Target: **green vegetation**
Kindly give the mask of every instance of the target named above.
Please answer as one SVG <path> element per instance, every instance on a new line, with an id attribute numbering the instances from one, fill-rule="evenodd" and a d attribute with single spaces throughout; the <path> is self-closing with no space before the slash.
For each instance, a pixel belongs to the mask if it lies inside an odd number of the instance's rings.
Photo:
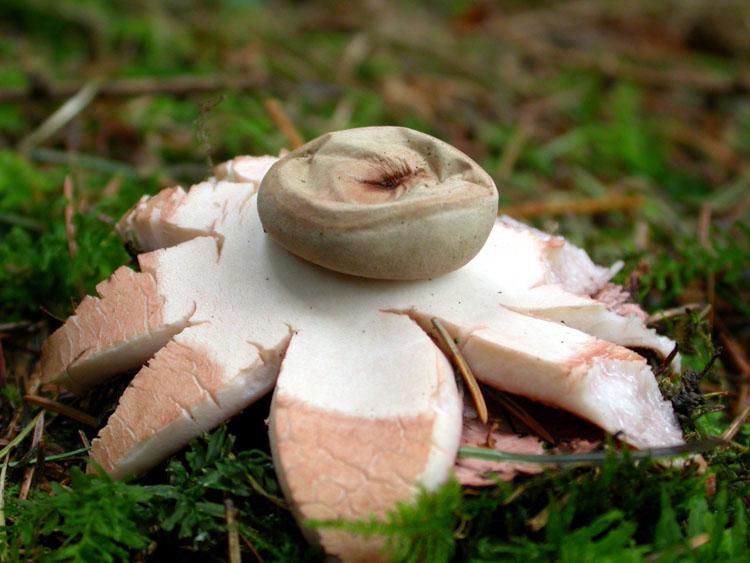
<path id="1" fill-rule="evenodd" d="M 613 453 L 603 465 L 566 466 L 483 489 L 463 489 L 453 482 L 393 511 L 385 521 L 316 523 L 385 537 L 396 561 L 745 561 L 750 503 L 750 425 L 738 418 L 750 404 L 750 119 L 747 28 L 750 6 L 740 0 L 719 3 L 639 2 L 421 2 L 287 3 L 188 0 L 163 2 L 8 0 L 0 3 L 0 431 L 1 464 L 0 561 L 227 560 L 227 527 L 238 530 L 244 560 L 293 561 L 323 559 L 303 538 L 280 496 L 263 427 L 267 401 L 199 440 L 139 481 L 118 483 L 86 470 L 79 431 L 91 438 L 93 429 L 48 411 L 41 441 L 28 437 L 5 448 L 40 410 L 24 401 L 42 341 L 93 287 L 130 258 L 111 226 L 139 197 L 176 183 L 188 186 L 209 174 L 210 165 L 240 154 L 275 154 L 290 142 L 267 108 L 268 99 L 277 99 L 303 139 L 331 130 L 375 124 L 399 124 L 422 130 L 452 143 L 481 163 L 500 185 L 503 210 L 585 247 L 598 263 L 626 262 L 618 278 L 648 313 L 667 312 L 654 326 L 679 342 L 686 369 L 681 379 L 660 382 L 674 402 L 689 441 L 727 435 L 730 442 L 705 453 L 706 472 L 691 465 L 671 468 Z M 106 421 L 128 377 L 87 397 L 58 396 L 56 400 Z M 87 87 L 92 97 L 48 129 L 41 124 Z M 71 178 L 72 202 L 63 193 L 64 178 Z M 38 455 L 47 459 L 30 479 Z"/>
<path id="2" fill-rule="evenodd" d="M 257 449 L 232 453 L 235 438 L 227 433 L 224 425 L 205 440 L 195 440 L 184 454 L 184 460 L 172 459 L 165 469 L 167 484 L 153 485 L 136 485 L 114 482 L 104 473 L 86 475 L 76 466 L 70 467 L 70 486 L 51 483 L 52 496 L 39 492 L 26 501 L 17 501 L 18 486 L 8 488 L 6 514 L 12 523 L 5 539 L 10 560 L 33 561 L 105 561 L 128 560 L 133 550 L 144 551 L 156 559 L 178 549 L 184 552 L 183 561 L 193 553 L 197 560 L 205 561 L 205 552 L 221 553 L 226 532 L 225 500 L 230 495 L 238 502 L 238 530 L 250 541 L 262 556 L 277 561 L 292 561 L 314 556 L 301 539 L 291 516 L 278 497 L 277 486 L 268 454 Z"/>
<path id="3" fill-rule="evenodd" d="M 77 561 L 111 561 L 128 559 L 129 550 L 142 550 L 149 545 L 148 529 L 144 525 L 146 506 L 152 496 L 146 489 L 112 481 L 106 476 L 84 475 L 80 468 L 74 466 L 69 470 L 70 484 L 67 488 L 55 482 L 50 483 L 52 495 L 36 494 L 31 500 L 17 501 L 14 494 L 18 493 L 17 486 L 9 489 L 8 516 L 13 523 L 5 538 L 9 545 L 7 552 L 12 560 Z M 51 550 L 44 545 L 51 535 L 62 539 Z"/>

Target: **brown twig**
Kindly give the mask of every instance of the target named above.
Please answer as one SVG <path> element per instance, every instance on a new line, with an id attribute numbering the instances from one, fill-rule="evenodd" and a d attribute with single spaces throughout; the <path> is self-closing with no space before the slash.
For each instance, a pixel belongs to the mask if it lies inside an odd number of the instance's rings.
<path id="1" fill-rule="evenodd" d="M 710 230 L 712 218 L 712 208 L 711 203 L 707 201 L 702 204 L 700 213 L 698 226 L 699 230 L 698 236 L 700 245 L 712 254 L 716 254 L 710 242 Z"/>
<path id="2" fill-rule="evenodd" d="M 514 416 L 546 441 L 552 444 L 556 444 L 556 441 L 545 427 L 535 419 L 515 401 L 505 393 L 496 389 L 490 389 L 489 392 L 496 400 Z"/>
<path id="3" fill-rule="evenodd" d="M 257 76 L 231 77 L 216 75 L 192 76 L 188 75 L 169 78 L 164 77 L 144 78 L 132 78 L 112 79 L 102 86 L 98 93 L 98 97 L 130 97 L 154 94 L 181 95 L 221 90 L 225 89 L 246 90 L 256 88 L 264 83 Z M 42 94 L 39 99 L 50 99 L 69 98 L 85 86 L 79 82 L 64 82 L 42 87 Z M 0 90 L 0 102 L 19 101 L 33 99 L 34 93 L 40 89 L 37 85 L 33 87 L 15 88 Z"/>
<path id="4" fill-rule="evenodd" d="M 251 488 L 258 494 L 285 510 L 289 510 L 289 506 L 285 502 L 284 500 L 271 494 L 264 489 L 250 473 L 246 473 L 246 478 L 250 484 Z"/>
<path id="5" fill-rule="evenodd" d="M 729 426 L 721 436 L 722 439 L 728 442 L 732 441 L 741 428 L 744 423 L 750 414 L 750 405 L 744 408 L 740 414 L 738 414 Z"/>
<path id="6" fill-rule="evenodd" d="M 710 233 L 712 209 L 710 201 L 702 203 L 699 221 L 699 241 L 702 247 L 706 249 L 711 255 L 715 255 L 715 251 L 710 241 Z M 713 272 L 706 273 L 706 289 L 707 301 L 711 308 L 708 319 L 709 324 L 713 324 L 714 318 L 714 313 L 716 305 L 715 276 Z"/>
<path id="7" fill-rule="evenodd" d="M 654 374 L 659 381 L 661 377 L 664 373 L 669 371 L 671 374 L 670 380 L 674 381 L 680 374 L 671 370 L 671 366 L 679 351 L 679 344 L 675 344 L 672 349 L 670 353 L 666 356 L 659 366 L 654 370 Z"/>
<path id="8" fill-rule="evenodd" d="M 719 334 L 721 339 L 726 351 L 727 351 L 738 369 L 747 380 L 750 385 L 750 361 L 746 353 L 737 340 L 724 331 L 723 331 Z"/>
<path id="9" fill-rule="evenodd" d="M 723 167 L 737 171 L 748 168 L 750 164 L 734 152 L 727 143 L 723 143 L 704 133 L 698 128 L 690 127 L 678 121 L 670 121 L 664 125 L 662 129 L 666 136 L 673 142 L 694 148 L 700 151 L 710 159 L 716 162 Z"/>
<path id="10" fill-rule="evenodd" d="M 235 513 L 236 512 L 232 498 L 227 498 L 224 500 L 226 523 L 227 523 L 228 545 L 229 563 L 241 563 L 241 553 L 239 541 L 239 536 Z"/>
<path id="11" fill-rule="evenodd" d="M 475 405 L 480 421 L 485 425 L 488 420 L 488 410 L 483 395 L 474 375 L 464 357 L 447 331 L 438 318 L 432 318 L 431 321 L 445 345 L 449 350 L 458 369 L 461 374 Z"/>
<path id="12" fill-rule="evenodd" d="M 646 322 L 647 325 L 652 325 L 667 319 L 688 314 L 689 312 L 702 310 L 708 306 L 704 303 L 690 303 L 670 309 L 660 311 L 649 316 Z"/>
<path id="13" fill-rule="evenodd" d="M 61 323 L 61 324 L 65 323 L 67 319 L 56 315 L 51 312 L 44 307 L 40 305 L 38 310 L 40 310 L 51 318 Z"/>
<path id="14" fill-rule="evenodd" d="M 110 179 L 105 185 L 103 189 L 101 194 L 103 198 L 114 198 L 118 193 L 121 187 L 122 183 L 122 179 L 119 175 L 115 174 Z"/>
<path id="15" fill-rule="evenodd" d="M 517 218 L 529 218 L 544 215 L 561 215 L 565 214 L 582 215 L 596 215 L 613 211 L 626 211 L 639 208 L 644 203 L 644 198 L 639 195 L 630 196 L 626 195 L 616 195 L 600 198 L 588 198 L 565 202 L 546 202 L 542 201 L 501 208 L 499 210 L 499 214 L 505 214 Z"/>
<path id="16" fill-rule="evenodd" d="M 24 479 L 18 496 L 19 500 L 26 500 L 30 492 L 32 486 L 36 468 L 43 467 L 44 457 L 44 445 L 43 438 L 45 418 L 43 412 L 36 420 L 31 446 L 31 449 L 37 448 L 37 463 L 29 466 L 26 470 Z M 44 470 L 40 468 L 40 473 Z"/>
<path id="17" fill-rule="evenodd" d="M 264 563 L 263 559 L 256 549 L 246 536 L 240 532 L 239 537 L 245 545 L 251 552 L 259 563 Z"/>
<path id="18" fill-rule="evenodd" d="M 303 145 L 304 141 L 302 137 L 287 114 L 279 101 L 273 98 L 265 99 L 264 106 L 277 127 L 287 139 L 291 150 L 293 150 Z"/>
<path id="19" fill-rule="evenodd" d="M 496 431 L 499 427 L 499 421 L 496 420 L 488 427 L 485 442 L 486 448 L 494 449 L 496 443 L 496 439 L 492 435 L 494 431 Z"/>
<path id="20" fill-rule="evenodd" d="M 67 201 L 64 210 L 64 218 L 66 231 L 66 235 L 70 257 L 73 258 L 77 255 L 78 249 L 76 241 L 76 229 L 73 223 L 74 210 L 73 197 L 73 183 L 70 175 L 66 175 L 63 184 L 63 194 Z"/>
<path id="21" fill-rule="evenodd" d="M 2 339 L 0 337 L 0 387 L 5 387 L 7 375 L 4 355 L 2 343 Z"/>
<path id="22" fill-rule="evenodd" d="M 2 468 L 0 471 L 0 538 L 2 538 L 3 549 L 0 553 L 0 560 L 4 561 L 8 560 L 7 556 L 8 546 L 7 536 L 8 531 L 6 527 L 5 514 L 5 505 L 4 501 L 6 476 L 9 460 L 9 456 L 6 456 L 3 460 Z"/>
<path id="23" fill-rule="evenodd" d="M 366 58 L 372 48 L 369 39 L 365 33 L 361 32 L 354 35 L 349 43 L 346 47 L 336 67 L 335 75 L 337 83 L 348 83 L 352 78 L 354 69 Z"/>
<path id="24" fill-rule="evenodd" d="M 76 116 L 96 97 L 104 82 L 104 78 L 98 77 L 90 80 L 85 84 L 36 129 L 20 141 L 18 145 L 18 151 L 22 153 L 28 153 L 28 151 L 43 142 L 68 123 Z"/>
<path id="25" fill-rule="evenodd" d="M 534 128 L 534 115 L 530 113 L 522 114 L 517 127 L 513 134 L 505 146 L 499 162 L 497 174 L 500 181 L 504 180 L 510 176 L 520 156 L 527 139 L 532 135 Z"/>
<path id="26" fill-rule="evenodd" d="M 78 432 L 84 448 L 88 449 L 92 448 L 89 440 L 86 435 L 83 431 L 79 429 Z"/>
<path id="27" fill-rule="evenodd" d="M 4 332 L 8 332 L 30 327 L 33 323 L 29 321 L 18 321 L 14 322 L 4 323 L 0 324 L 0 333 Z"/>
<path id="28" fill-rule="evenodd" d="M 84 412 L 74 408 L 40 396 L 34 395 L 24 395 L 22 400 L 51 412 L 55 412 L 86 425 L 94 428 L 98 427 L 98 422 L 96 418 Z"/>

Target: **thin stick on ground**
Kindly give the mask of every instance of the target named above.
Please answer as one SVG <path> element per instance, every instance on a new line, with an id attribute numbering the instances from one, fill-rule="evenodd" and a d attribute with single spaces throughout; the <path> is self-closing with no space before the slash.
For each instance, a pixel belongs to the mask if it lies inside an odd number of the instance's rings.
<path id="1" fill-rule="evenodd" d="M 3 462 L 2 469 L 0 472 L 0 534 L 3 536 L 7 534 L 5 518 L 4 505 L 5 483 L 9 457 L 6 456 Z M 7 552 L 8 545 L 7 538 L 1 537 L 3 546 L 2 552 L 0 552 L 0 560 L 4 561 L 8 561 Z"/>
<path id="2" fill-rule="evenodd" d="M 234 504 L 231 498 L 226 498 L 224 502 L 227 527 L 228 542 L 229 562 L 232 563 L 241 563 L 241 553 Z"/>
<path id="3" fill-rule="evenodd" d="M 670 309 L 660 311 L 651 315 L 647 319 L 647 325 L 652 325 L 661 321 L 675 317 L 682 316 L 694 311 L 698 311 L 706 307 L 706 303 L 701 303 L 698 302 L 694 303 L 689 303 Z"/>
<path id="4" fill-rule="evenodd" d="M 445 345 L 449 350 L 459 371 L 461 374 L 475 405 L 480 421 L 485 425 L 488 420 L 488 413 L 487 406 L 478 383 L 469 366 L 462 354 L 445 328 L 437 318 L 432 318 L 431 321 Z"/>
<path id="5" fill-rule="evenodd" d="M 720 337 L 725 348 L 730 355 L 737 368 L 747 380 L 750 385 L 750 361 L 746 353 L 736 339 L 727 333 L 722 331 Z"/>
<path id="6" fill-rule="evenodd" d="M 679 351 L 679 344 L 676 343 L 673 347 L 671 351 L 654 370 L 654 374 L 659 381 L 665 373 L 670 373 L 669 379 L 673 381 L 680 375 L 674 372 L 670 369 L 675 358 L 676 358 Z"/>
<path id="7" fill-rule="evenodd" d="M 743 425 L 747 419 L 750 414 L 750 406 L 746 406 L 742 411 L 732 422 L 722 435 L 722 439 L 728 442 L 732 441 Z"/>
<path id="8" fill-rule="evenodd" d="M 73 223 L 74 207 L 73 200 L 73 183 L 70 175 L 66 175 L 63 184 L 63 194 L 67 201 L 64 211 L 64 217 L 66 232 L 66 236 L 68 245 L 68 249 L 71 259 L 76 257 L 78 250 L 76 239 L 76 231 L 75 226 Z"/>
<path id="9" fill-rule="evenodd" d="M 90 449 L 91 445 L 89 440 L 85 433 L 81 430 L 79 429 L 78 433 L 82 443 L 86 449 Z"/>
<path id="10" fill-rule="evenodd" d="M 0 339 L 0 387 L 5 387 L 7 375 L 4 355 L 2 343 L 2 339 Z"/>
<path id="11" fill-rule="evenodd" d="M 69 99 L 56 111 L 51 115 L 35 130 L 20 141 L 18 145 L 18 149 L 20 153 L 28 153 L 29 150 L 42 143 L 63 127 L 84 109 L 95 97 L 104 83 L 104 79 L 100 77 L 92 79 L 88 82 L 74 95 Z"/>
<path id="12" fill-rule="evenodd" d="M 98 422 L 96 418 L 84 412 L 69 406 L 60 403 L 47 398 L 35 395 L 24 395 L 23 400 L 48 411 L 56 412 L 93 428 L 98 428 Z"/>
<path id="13" fill-rule="evenodd" d="M 283 107 L 279 101 L 273 98 L 270 98 L 264 101 L 264 106 L 277 127 L 287 139 L 287 140 L 292 151 L 304 144 L 304 140 L 285 111 Z"/>
<path id="14" fill-rule="evenodd" d="M 285 501 L 267 492 L 257 481 L 253 476 L 248 473 L 247 472 L 245 476 L 248 481 L 250 485 L 256 493 L 262 496 L 276 505 L 283 509 L 289 510 L 289 506 L 285 502 Z"/>
<path id="15" fill-rule="evenodd" d="M 600 198 L 586 198 L 573 201 L 561 202 L 532 202 L 525 204 L 500 208 L 498 214 L 505 214 L 517 218 L 531 218 L 544 215 L 561 215 L 565 214 L 582 215 L 597 215 L 614 211 L 628 211 L 637 209 L 643 204 L 644 198 L 639 195 L 616 195 Z"/>
<path id="16" fill-rule="evenodd" d="M 20 444 L 25 438 L 34 428 L 38 420 L 42 415 L 40 412 L 27 426 L 0 451 L 0 459 L 6 457 L 12 450 L 14 448 Z"/>
<path id="17" fill-rule="evenodd" d="M 664 125 L 662 129 L 665 134 L 672 142 L 695 148 L 720 165 L 725 168 L 730 168 L 736 170 L 742 170 L 748 168 L 749 163 L 745 161 L 734 152 L 729 144 L 723 143 L 705 133 L 699 128 L 690 127 L 678 121 L 670 121 Z"/>
<path id="18" fill-rule="evenodd" d="M 264 563 L 264 560 L 250 541 L 245 535 L 240 532 L 239 535 L 240 538 L 248 549 L 249 549 L 259 563 Z"/>
<path id="19" fill-rule="evenodd" d="M 714 257 L 716 252 L 711 243 L 710 239 L 710 235 L 712 216 L 712 207 L 710 202 L 704 202 L 702 205 L 699 220 L 699 231 L 698 236 L 700 244 L 704 248 Z M 707 302 L 712 306 L 708 320 L 709 324 L 713 324 L 714 318 L 716 292 L 715 291 L 715 276 L 713 272 L 708 272 L 706 276 L 706 284 Z"/>
<path id="20" fill-rule="evenodd" d="M 25 321 L 21 321 L 5 323 L 0 324 L 0 332 L 8 332 L 16 330 L 24 329 L 29 327 L 33 324 L 31 321 L 27 321 L 23 320 Z"/>
<path id="21" fill-rule="evenodd" d="M 520 156 L 527 139 L 532 135 L 534 128 L 534 117 L 532 113 L 522 114 L 517 127 L 510 139 L 505 145 L 498 167 L 498 177 L 501 181 L 508 178 L 513 171 Z"/>
<path id="22" fill-rule="evenodd" d="M 522 407 L 515 401 L 505 393 L 495 389 L 488 389 L 489 393 L 505 408 L 515 417 L 546 441 L 552 444 L 556 443 L 555 439 L 544 426 L 535 419 Z"/>
<path id="23" fill-rule="evenodd" d="M 36 472 L 37 466 L 43 466 L 44 456 L 44 445 L 43 438 L 45 418 L 42 412 L 37 419 L 34 429 L 34 432 L 32 440 L 31 449 L 37 448 L 37 463 L 29 466 L 26 470 L 25 476 L 18 496 L 19 500 L 26 500 L 31 490 Z"/>
<path id="24" fill-rule="evenodd" d="M 99 97 L 132 98 L 138 96 L 153 94 L 164 94 L 177 96 L 228 89 L 239 90 L 249 90 L 264 85 L 265 81 L 254 76 L 235 77 L 219 75 L 185 75 L 173 77 L 165 77 L 123 78 L 111 80 L 101 86 L 99 92 Z M 46 98 L 66 98 L 72 96 L 86 85 L 79 82 L 64 82 L 43 86 L 43 93 Z M 33 97 L 32 87 L 0 89 L 0 101 L 6 102 L 27 100 Z"/>

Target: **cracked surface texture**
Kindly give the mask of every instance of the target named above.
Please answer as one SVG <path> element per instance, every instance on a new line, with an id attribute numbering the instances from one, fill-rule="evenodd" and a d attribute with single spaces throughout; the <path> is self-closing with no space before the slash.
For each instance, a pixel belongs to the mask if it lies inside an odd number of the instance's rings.
<path id="1" fill-rule="evenodd" d="M 275 454 L 285 468 L 283 484 L 286 493 L 294 499 L 298 518 L 323 520 L 336 518 L 357 519 L 369 513 L 381 518 L 398 502 L 411 497 L 429 456 L 433 421 L 429 416 L 401 417 L 394 419 L 368 419 L 328 412 L 297 400 L 277 398 L 274 418 Z M 377 538 L 362 546 L 343 531 L 323 530 L 313 540 L 324 544 L 328 552 L 349 561 L 371 559 L 381 543 Z"/>

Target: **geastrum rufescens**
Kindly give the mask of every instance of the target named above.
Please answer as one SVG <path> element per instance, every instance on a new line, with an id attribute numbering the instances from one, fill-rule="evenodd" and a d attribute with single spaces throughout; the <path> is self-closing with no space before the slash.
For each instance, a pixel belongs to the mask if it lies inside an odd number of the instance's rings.
<path id="1" fill-rule="evenodd" d="M 433 137 L 398 127 L 371 127 L 327 134 L 283 157 L 239 157 L 215 168 L 215 176 L 185 191 L 178 186 L 140 200 L 116 227 L 122 236 L 138 244 L 140 272 L 123 266 L 96 288 L 100 297 L 87 297 L 45 344 L 40 368 L 42 379 L 80 393 L 122 371 L 142 367 L 123 394 L 116 410 L 92 444 L 91 457 L 115 478 L 142 472 L 275 388 L 269 426 L 273 457 L 281 486 L 298 520 L 381 516 L 397 502 L 410 500 L 420 485 L 432 490 L 450 476 L 461 434 L 462 409 L 451 365 L 434 339 L 432 318 L 441 320 L 480 382 L 575 413 L 638 448 L 682 444 L 682 434 L 646 360 L 626 347 L 652 348 L 664 358 L 674 343 L 646 328 L 640 317 L 618 315 L 590 296 L 605 286 L 614 271 L 594 265 L 582 249 L 504 217 L 496 220 L 497 192 L 491 178 L 465 154 Z M 308 537 L 342 560 L 373 560 L 382 544 L 336 530 L 305 530 Z"/>

